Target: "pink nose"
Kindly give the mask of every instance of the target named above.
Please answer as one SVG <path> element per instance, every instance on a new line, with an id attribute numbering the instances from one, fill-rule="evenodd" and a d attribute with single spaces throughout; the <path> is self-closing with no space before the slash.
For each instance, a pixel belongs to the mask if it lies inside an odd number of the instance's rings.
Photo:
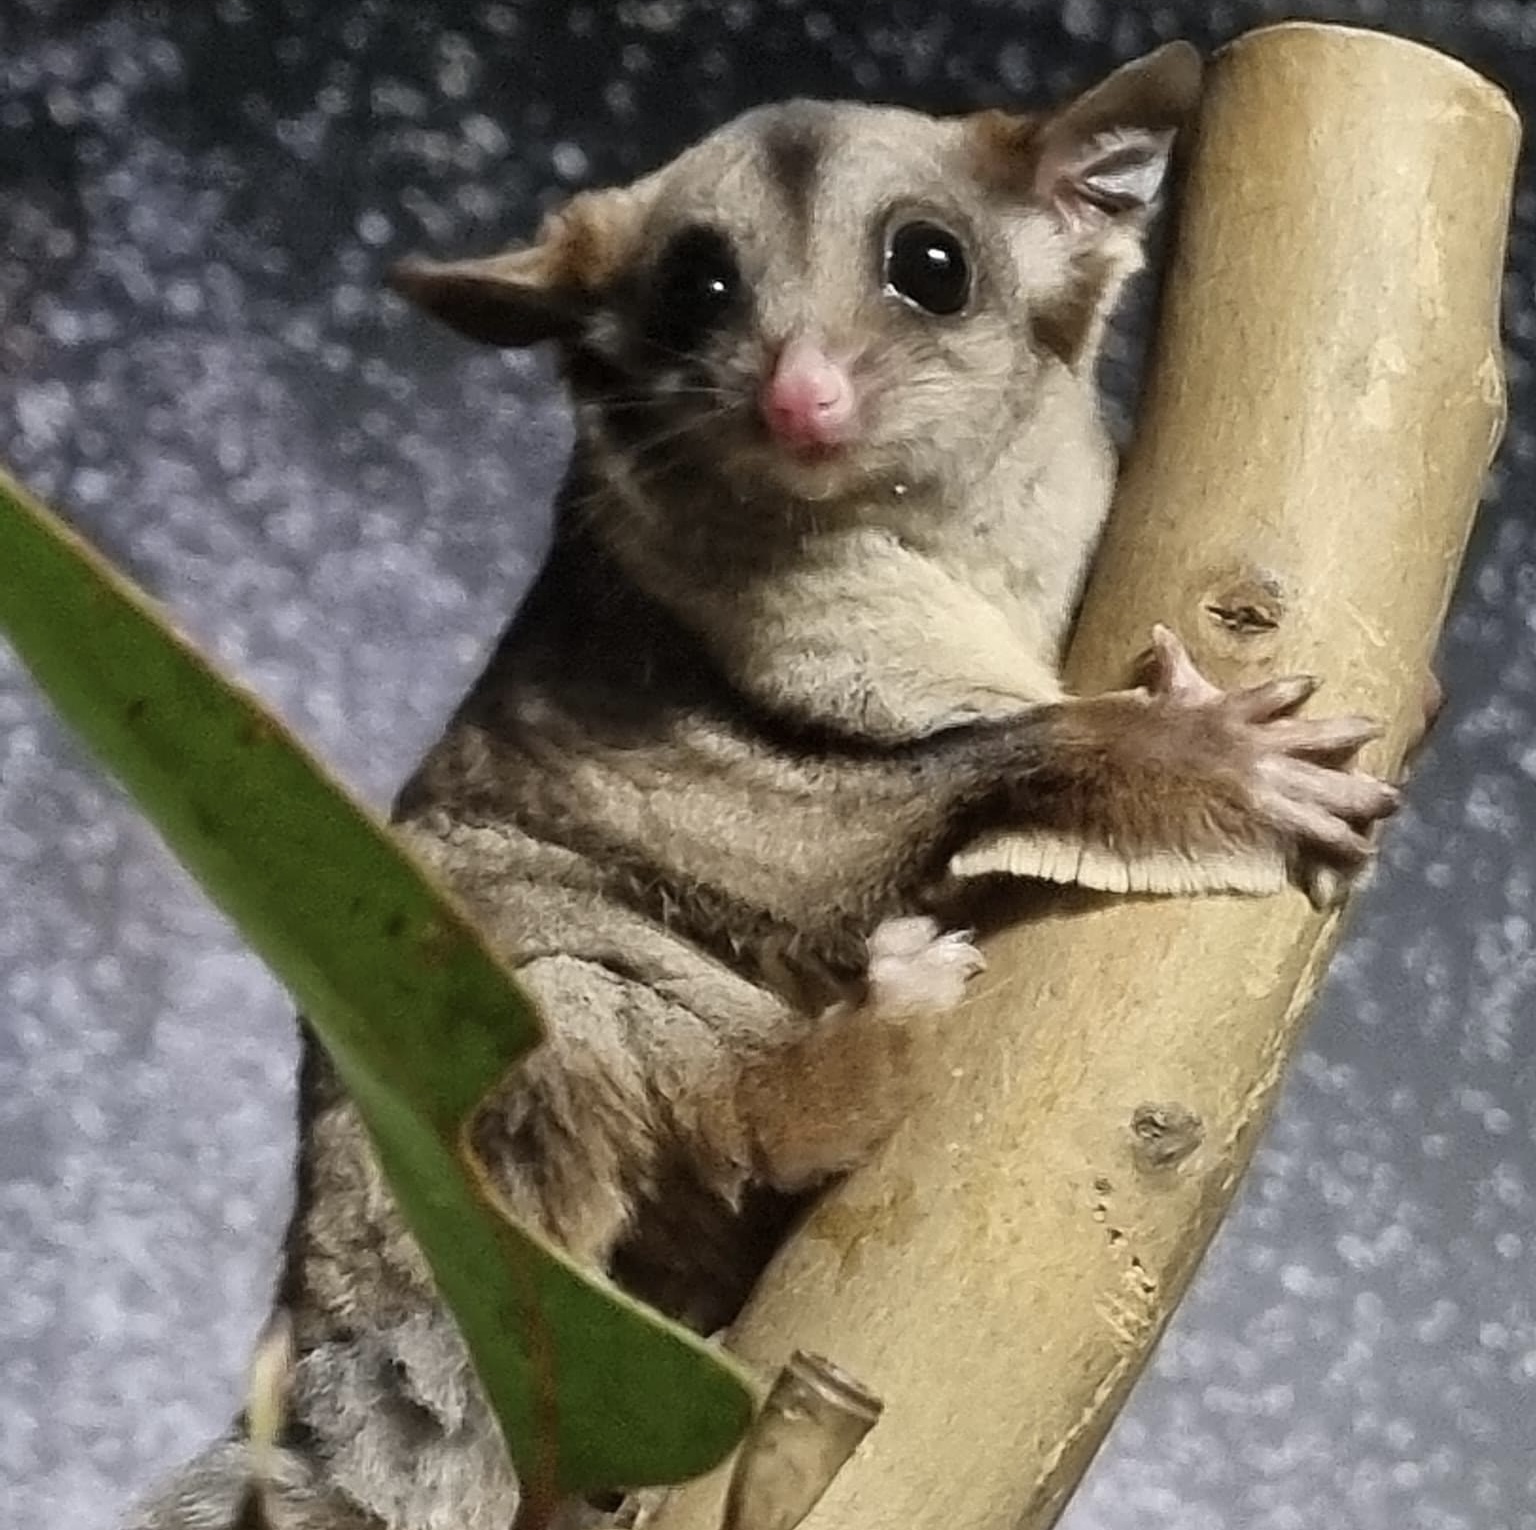
<path id="1" fill-rule="evenodd" d="M 785 446 L 801 450 L 834 447 L 849 440 L 855 417 L 856 397 L 853 383 L 846 369 L 828 357 L 814 341 L 799 337 L 784 345 L 760 398 L 763 417 L 773 436 Z"/>

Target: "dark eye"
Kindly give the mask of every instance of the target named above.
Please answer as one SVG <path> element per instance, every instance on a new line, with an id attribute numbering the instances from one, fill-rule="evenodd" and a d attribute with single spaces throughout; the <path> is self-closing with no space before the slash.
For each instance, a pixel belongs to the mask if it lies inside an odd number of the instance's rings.
<path id="1" fill-rule="evenodd" d="M 656 267 L 652 301 L 652 337 L 673 349 L 684 350 L 701 340 L 735 309 L 741 294 L 741 278 L 731 246 L 724 236 L 712 229 L 697 227 L 684 230 L 667 247 Z"/>
<path id="2" fill-rule="evenodd" d="M 928 221 L 916 221 L 896 227 L 889 240 L 885 256 L 885 283 L 888 291 L 932 315 L 952 315 L 964 308 L 969 297 L 971 281 L 969 263 L 963 246 L 955 234 Z"/>

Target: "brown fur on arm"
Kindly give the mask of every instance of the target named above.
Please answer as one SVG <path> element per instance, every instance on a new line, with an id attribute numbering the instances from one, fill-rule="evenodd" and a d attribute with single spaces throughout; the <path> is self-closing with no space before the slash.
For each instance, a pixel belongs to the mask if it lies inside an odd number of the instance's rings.
<path id="1" fill-rule="evenodd" d="M 952 870 L 963 876 L 1002 871 L 1120 893 L 1273 892 L 1291 878 L 1309 886 L 1317 867 L 1355 870 L 1370 854 L 1365 829 L 1394 810 L 1398 795 L 1390 785 L 1343 767 L 1380 729 L 1362 717 L 1311 719 L 1294 715 L 1316 687 L 1311 677 L 1289 676 L 1227 694 L 1203 678 L 1173 634 L 1158 628 L 1150 687 L 1040 707 L 1018 721 L 938 742 L 961 793 L 954 807 Z"/>

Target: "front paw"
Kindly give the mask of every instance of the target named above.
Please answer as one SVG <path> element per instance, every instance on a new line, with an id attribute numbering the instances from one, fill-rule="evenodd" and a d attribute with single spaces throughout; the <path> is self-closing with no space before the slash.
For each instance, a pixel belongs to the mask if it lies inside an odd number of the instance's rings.
<path id="1" fill-rule="evenodd" d="M 936 921 L 923 915 L 886 920 L 873 931 L 868 942 L 869 959 L 868 976 L 870 1000 L 879 1012 L 892 1015 L 947 1011 L 959 1004 L 971 979 L 985 968 L 985 957 L 971 942 L 971 931 L 941 932 Z"/>
<path id="2" fill-rule="evenodd" d="M 1237 778 L 1247 811 L 1283 857 L 1291 878 L 1319 908 L 1333 904 L 1372 852 L 1367 830 L 1396 811 L 1400 795 L 1393 786 L 1352 766 L 1359 749 L 1382 734 L 1379 726 L 1365 717 L 1305 718 L 1294 715 L 1318 687 L 1312 676 L 1287 676 L 1228 693 L 1212 683 L 1197 669 L 1180 639 L 1161 625 L 1153 630 L 1153 646 L 1142 677 L 1154 703 L 1189 713 L 1199 723 L 1201 740 Z"/>

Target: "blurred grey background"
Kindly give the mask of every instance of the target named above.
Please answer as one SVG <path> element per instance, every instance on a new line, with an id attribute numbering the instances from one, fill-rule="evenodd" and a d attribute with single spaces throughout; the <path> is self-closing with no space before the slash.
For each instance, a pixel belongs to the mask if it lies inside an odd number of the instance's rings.
<path id="1" fill-rule="evenodd" d="M 846 0 L 506 0 L 411 6 L 372 0 L 220 0 L 195 6 L 0 0 L 0 456 L 170 606 L 195 639 L 254 686 L 380 806 L 436 731 L 528 579 L 569 433 L 544 360 L 477 353 L 404 314 L 379 288 L 386 261 L 411 250 L 476 251 L 527 232 L 541 204 L 571 188 L 640 171 L 745 104 L 794 93 L 875 97 L 933 106 L 1029 101 L 1071 88 L 1172 35 L 1208 44 L 1280 14 L 1351 19 L 1434 41 L 1536 103 L 1536 7 L 1512 3 L 1255 4 Z M 1276 1125 L 1191 1297 L 1065 1521 L 1074 1530 L 1536 1530 L 1536 562 L 1531 369 L 1536 331 L 1536 183 L 1524 170 L 1505 306 L 1514 417 L 1442 653 L 1451 703 L 1332 976 Z M 58 726 L 8 654 L 0 658 L 0 1524 L 106 1530 L 131 1496 L 224 1425 L 265 1301 L 289 1191 L 294 1037 L 285 998 Z M 1110 373 L 1123 402 L 1135 364 L 1134 323 Z"/>

